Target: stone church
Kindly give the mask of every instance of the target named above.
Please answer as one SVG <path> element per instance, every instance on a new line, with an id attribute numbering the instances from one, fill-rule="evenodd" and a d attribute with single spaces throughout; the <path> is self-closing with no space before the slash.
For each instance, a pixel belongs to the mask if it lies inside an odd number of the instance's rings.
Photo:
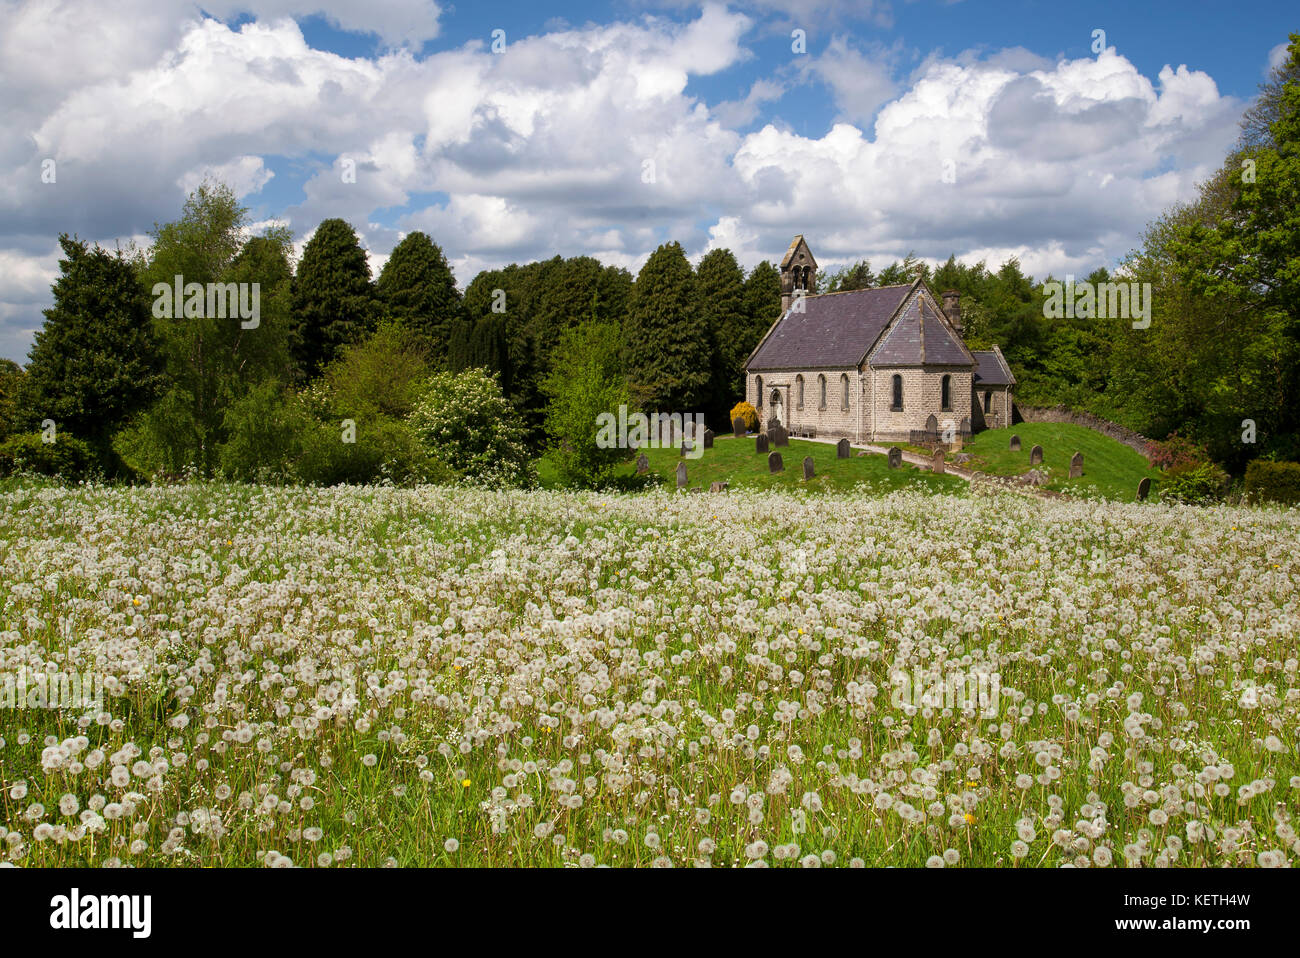
<path id="1" fill-rule="evenodd" d="M 746 397 L 757 409 L 762 430 L 779 421 L 792 435 L 846 438 L 856 441 L 935 441 L 948 430 L 967 438 L 976 430 L 1010 426 L 1015 379 L 998 346 L 989 351 L 970 351 L 964 343 L 958 292 L 943 292 L 941 306 L 921 279 L 909 284 L 814 296 L 817 264 L 803 235 L 796 236 L 781 262 L 782 312 L 746 362 Z"/>

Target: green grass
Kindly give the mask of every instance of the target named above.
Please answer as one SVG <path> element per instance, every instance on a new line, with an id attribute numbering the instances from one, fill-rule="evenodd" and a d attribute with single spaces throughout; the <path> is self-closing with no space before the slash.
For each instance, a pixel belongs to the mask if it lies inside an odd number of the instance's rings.
<path id="1" fill-rule="evenodd" d="M 965 481 L 953 476 L 938 476 L 905 463 L 898 469 L 890 469 L 885 456 L 877 454 L 858 456 L 855 449 L 848 460 L 836 459 L 836 447 L 832 444 L 792 439 L 788 448 L 772 449 L 782 454 L 785 470 L 774 475 L 769 472 L 768 455 L 756 453 L 754 437 L 738 440 L 731 436 L 718 436 L 713 447 L 697 459 L 682 458 L 675 449 L 646 449 L 650 471 L 662 475 L 669 488 L 674 488 L 677 464 L 684 461 L 687 466 L 689 487 L 703 487 L 706 491 L 713 481 L 727 481 L 730 488 L 763 489 L 803 489 L 833 491 L 848 491 L 863 483 L 874 491 L 889 492 L 904 489 L 915 489 L 944 494 L 963 494 L 967 488 Z M 807 455 L 814 459 L 815 476 L 806 483 L 802 477 L 802 461 Z M 635 465 L 631 462 L 620 469 L 620 475 L 634 474 Z"/>
<path id="2" fill-rule="evenodd" d="M 1073 495 L 1135 502 L 1138 484 L 1142 478 L 1151 478 L 1153 499 L 1160 476 L 1159 471 L 1151 468 L 1145 457 L 1127 446 L 1098 432 L 1077 425 L 1052 423 L 1022 423 L 1010 428 L 987 430 L 974 436 L 962 449 L 976 457 L 968 466 L 994 475 L 1007 476 L 1022 475 L 1030 470 L 1030 451 L 1035 444 L 1042 445 L 1044 452 L 1043 468 L 1049 469 L 1052 478 L 1045 488 Z M 1077 450 L 1083 454 L 1083 476 L 1077 480 L 1068 479 L 1070 459 Z M 1021 436 L 1022 449 L 1017 452 L 1009 450 L 1009 441 L 1012 434 Z"/>

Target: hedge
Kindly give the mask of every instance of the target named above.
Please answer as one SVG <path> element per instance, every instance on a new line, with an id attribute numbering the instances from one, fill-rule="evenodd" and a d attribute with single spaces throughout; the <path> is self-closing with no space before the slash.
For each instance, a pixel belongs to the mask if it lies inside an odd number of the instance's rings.
<path id="1" fill-rule="evenodd" d="M 1300 463 L 1292 462 L 1260 460 L 1249 462 L 1245 476 L 1245 492 L 1250 502 L 1275 502 L 1290 505 L 1300 504 Z"/>

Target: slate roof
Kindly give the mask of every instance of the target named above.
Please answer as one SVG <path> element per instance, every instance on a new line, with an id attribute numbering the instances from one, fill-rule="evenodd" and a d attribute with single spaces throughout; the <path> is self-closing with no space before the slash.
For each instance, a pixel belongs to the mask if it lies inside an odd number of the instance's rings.
<path id="1" fill-rule="evenodd" d="M 886 338 L 870 357 L 872 366 L 909 366 L 938 365 L 971 366 L 974 361 L 972 355 L 939 318 L 926 301 L 914 300 L 888 333 Z"/>
<path id="2" fill-rule="evenodd" d="M 977 364 L 973 378 L 973 385 L 996 386 L 1014 385 L 1015 381 L 1013 374 L 999 351 L 976 351 L 972 353 Z"/>
<path id="3" fill-rule="evenodd" d="M 861 362 L 913 287 L 909 284 L 806 297 L 803 303 L 804 311 L 800 314 L 792 308 L 773 328 L 746 365 L 751 370 L 834 367 L 852 367 Z"/>

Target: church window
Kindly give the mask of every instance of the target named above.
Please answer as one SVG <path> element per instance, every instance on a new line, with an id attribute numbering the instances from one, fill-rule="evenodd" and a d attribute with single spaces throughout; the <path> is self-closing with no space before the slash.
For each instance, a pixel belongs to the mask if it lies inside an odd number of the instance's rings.
<path id="1" fill-rule="evenodd" d="M 761 376 L 756 377 L 757 406 L 760 410 L 763 405 L 763 389 Z"/>
<path id="2" fill-rule="evenodd" d="M 796 379 L 796 409 L 802 409 L 804 405 L 804 380 L 801 374 Z"/>
<path id="3" fill-rule="evenodd" d="M 841 375 L 842 399 L 842 409 L 847 411 L 850 407 L 850 380 L 846 373 Z"/>
<path id="4" fill-rule="evenodd" d="M 942 410 L 951 411 L 951 375 L 943 375 L 941 382 L 941 406 Z"/>
<path id="5" fill-rule="evenodd" d="M 819 409 L 825 410 L 827 406 L 827 383 L 824 375 L 819 375 Z"/>
<path id="6" fill-rule="evenodd" d="M 901 375 L 895 374 L 892 378 L 892 402 L 891 409 L 895 411 L 901 411 L 903 408 L 903 381 Z"/>
<path id="7" fill-rule="evenodd" d="M 985 391 L 983 395 L 983 411 L 986 413 L 990 412 L 991 400 L 991 391 Z"/>

